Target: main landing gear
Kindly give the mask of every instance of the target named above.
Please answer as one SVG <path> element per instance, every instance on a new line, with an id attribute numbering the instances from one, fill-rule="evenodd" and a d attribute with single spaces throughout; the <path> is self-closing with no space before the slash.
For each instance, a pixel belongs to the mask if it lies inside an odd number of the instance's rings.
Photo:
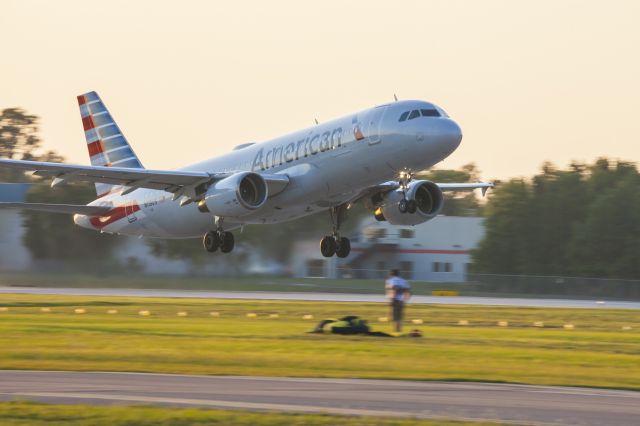
<path id="1" fill-rule="evenodd" d="M 333 229 L 332 235 L 328 235 L 322 238 L 320 245 L 321 254 L 325 257 L 331 257 L 335 255 L 341 258 L 345 258 L 349 255 L 351 248 L 350 241 L 348 238 L 340 236 L 339 231 L 340 226 L 346 215 L 347 207 L 346 203 L 332 208 L 330 210 L 331 218 Z"/>
<path id="2" fill-rule="evenodd" d="M 412 214 L 416 213 L 417 209 L 417 204 L 415 200 L 406 200 L 406 191 L 409 184 L 412 178 L 412 174 L 409 170 L 400 172 L 398 181 L 400 185 L 400 189 L 402 190 L 403 197 L 398 203 L 398 209 L 402 214 L 407 213 Z"/>
<path id="3" fill-rule="evenodd" d="M 222 219 L 220 218 L 217 222 L 218 228 L 214 231 L 210 231 L 205 234 L 203 238 L 203 247 L 209 252 L 216 252 L 219 248 L 222 253 L 228 253 L 233 250 L 235 243 L 233 233 L 222 230 Z"/>

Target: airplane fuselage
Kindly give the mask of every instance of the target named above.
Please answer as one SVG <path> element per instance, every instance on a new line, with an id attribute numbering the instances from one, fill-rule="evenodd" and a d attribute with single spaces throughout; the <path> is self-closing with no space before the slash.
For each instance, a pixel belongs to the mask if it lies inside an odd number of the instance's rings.
<path id="1" fill-rule="evenodd" d="M 419 101 L 399 101 L 362 111 L 261 143 L 242 145 L 229 153 L 179 169 L 184 171 L 227 172 L 251 171 L 256 173 L 285 174 L 290 180 L 285 190 L 269 198 L 263 207 L 241 217 L 224 219 L 225 229 L 232 229 L 247 224 L 269 224 L 292 220 L 345 203 L 366 188 L 397 177 L 399 171 L 406 169 L 417 171 L 428 169 L 450 155 L 459 145 L 462 137 L 460 127 L 440 108 L 430 103 Z M 167 238 L 196 238 L 213 228 L 215 212 L 202 213 L 194 202 L 180 207 L 180 201 L 165 191 L 140 188 L 126 195 L 117 190 L 89 204 L 109 206 L 114 208 L 110 215 L 98 217 L 75 215 L 74 220 L 77 225 L 102 232 Z M 427 111 L 414 117 L 414 111 Z"/>

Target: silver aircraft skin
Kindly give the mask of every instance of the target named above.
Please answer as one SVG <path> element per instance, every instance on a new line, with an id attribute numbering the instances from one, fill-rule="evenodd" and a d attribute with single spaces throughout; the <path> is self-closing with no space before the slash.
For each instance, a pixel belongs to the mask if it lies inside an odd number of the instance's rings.
<path id="1" fill-rule="evenodd" d="M 344 257 L 349 253 L 348 241 L 338 235 L 344 209 L 354 202 L 361 201 L 376 214 L 376 218 L 396 224 L 413 225 L 435 218 L 442 206 L 442 191 L 485 189 L 493 186 L 489 183 L 445 184 L 411 180 L 411 173 L 428 169 L 447 158 L 461 144 L 462 132 L 457 123 L 435 104 L 416 100 L 404 100 L 381 105 L 260 143 L 240 145 L 230 152 L 174 171 L 164 171 L 118 167 L 118 163 L 101 166 L 80 166 L 16 160 L 0 160 L 0 166 L 31 170 L 37 175 L 54 178 L 52 187 L 74 181 L 90 181 L 108 187 L 108 192 L 87 205 L 51 205 L 35 203 L 0 203 L 0 207 L 19 208 L 73 214 L 76 225 L 101 232 L 164 238 L 192 238 L 205 236 L 204 245 L 209 252 L 221 247 L 227 253 L 233 248 L 233 237 L 229 231 L 247 224 L 274 224 L 295 219 L 321 211 L 330 210 L 333 235 L 323 238 L 322 254 Z M 110 151 L 104 151 L 109 138 L 100 136 L 99 113 L 85 119 L 90 114 L 86 109 L 83 118 L 90 154 L 97 155 L 95 145 L 108 157 Z M 116 126 L 95 92 L 90 92 L 86 99 L 98 99 L 102 111 L 111 121 L 105 125 Z M 122 135 L 125 144 L 112 152 L 128 150 L 137 159 Z M 333 238 L 326 247 L 327 238 Z"/>

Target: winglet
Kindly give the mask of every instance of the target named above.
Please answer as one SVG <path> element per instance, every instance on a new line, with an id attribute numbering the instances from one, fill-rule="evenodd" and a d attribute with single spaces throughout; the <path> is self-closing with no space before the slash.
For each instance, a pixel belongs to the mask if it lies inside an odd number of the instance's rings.
<path id="1" fill-rule="evenodd" d="M 483 198 L 485 195 L 489 188 L 494 188 L 495 186 L 495 184 L 494 183 L 490 183 L 486 186 L 482 187 L 481 191 Z"/>

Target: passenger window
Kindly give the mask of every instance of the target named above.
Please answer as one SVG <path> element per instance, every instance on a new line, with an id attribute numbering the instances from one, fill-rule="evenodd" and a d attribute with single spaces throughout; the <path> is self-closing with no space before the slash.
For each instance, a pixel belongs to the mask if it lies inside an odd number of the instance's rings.
<path id="1" fill-rule="evenodd" d="M 407 111 L 405 112 L 400 116 L 399 121 L 400 122 L 405 121 L 407 118 L 410 112 L 411 111 Z"/>
<path id="2" fill-rule="evenodd" d="M 408 118 L 410 120 L 416 118 L 420 116 L 420 114 L 419 110 L 412 110 Z"/>
<path id="3" fill-rule="evenodd" d="M 435 109 L 421 109 L 421 113 L 423 117 L 439 117 L 440 115 L 440 113 Z"/>

